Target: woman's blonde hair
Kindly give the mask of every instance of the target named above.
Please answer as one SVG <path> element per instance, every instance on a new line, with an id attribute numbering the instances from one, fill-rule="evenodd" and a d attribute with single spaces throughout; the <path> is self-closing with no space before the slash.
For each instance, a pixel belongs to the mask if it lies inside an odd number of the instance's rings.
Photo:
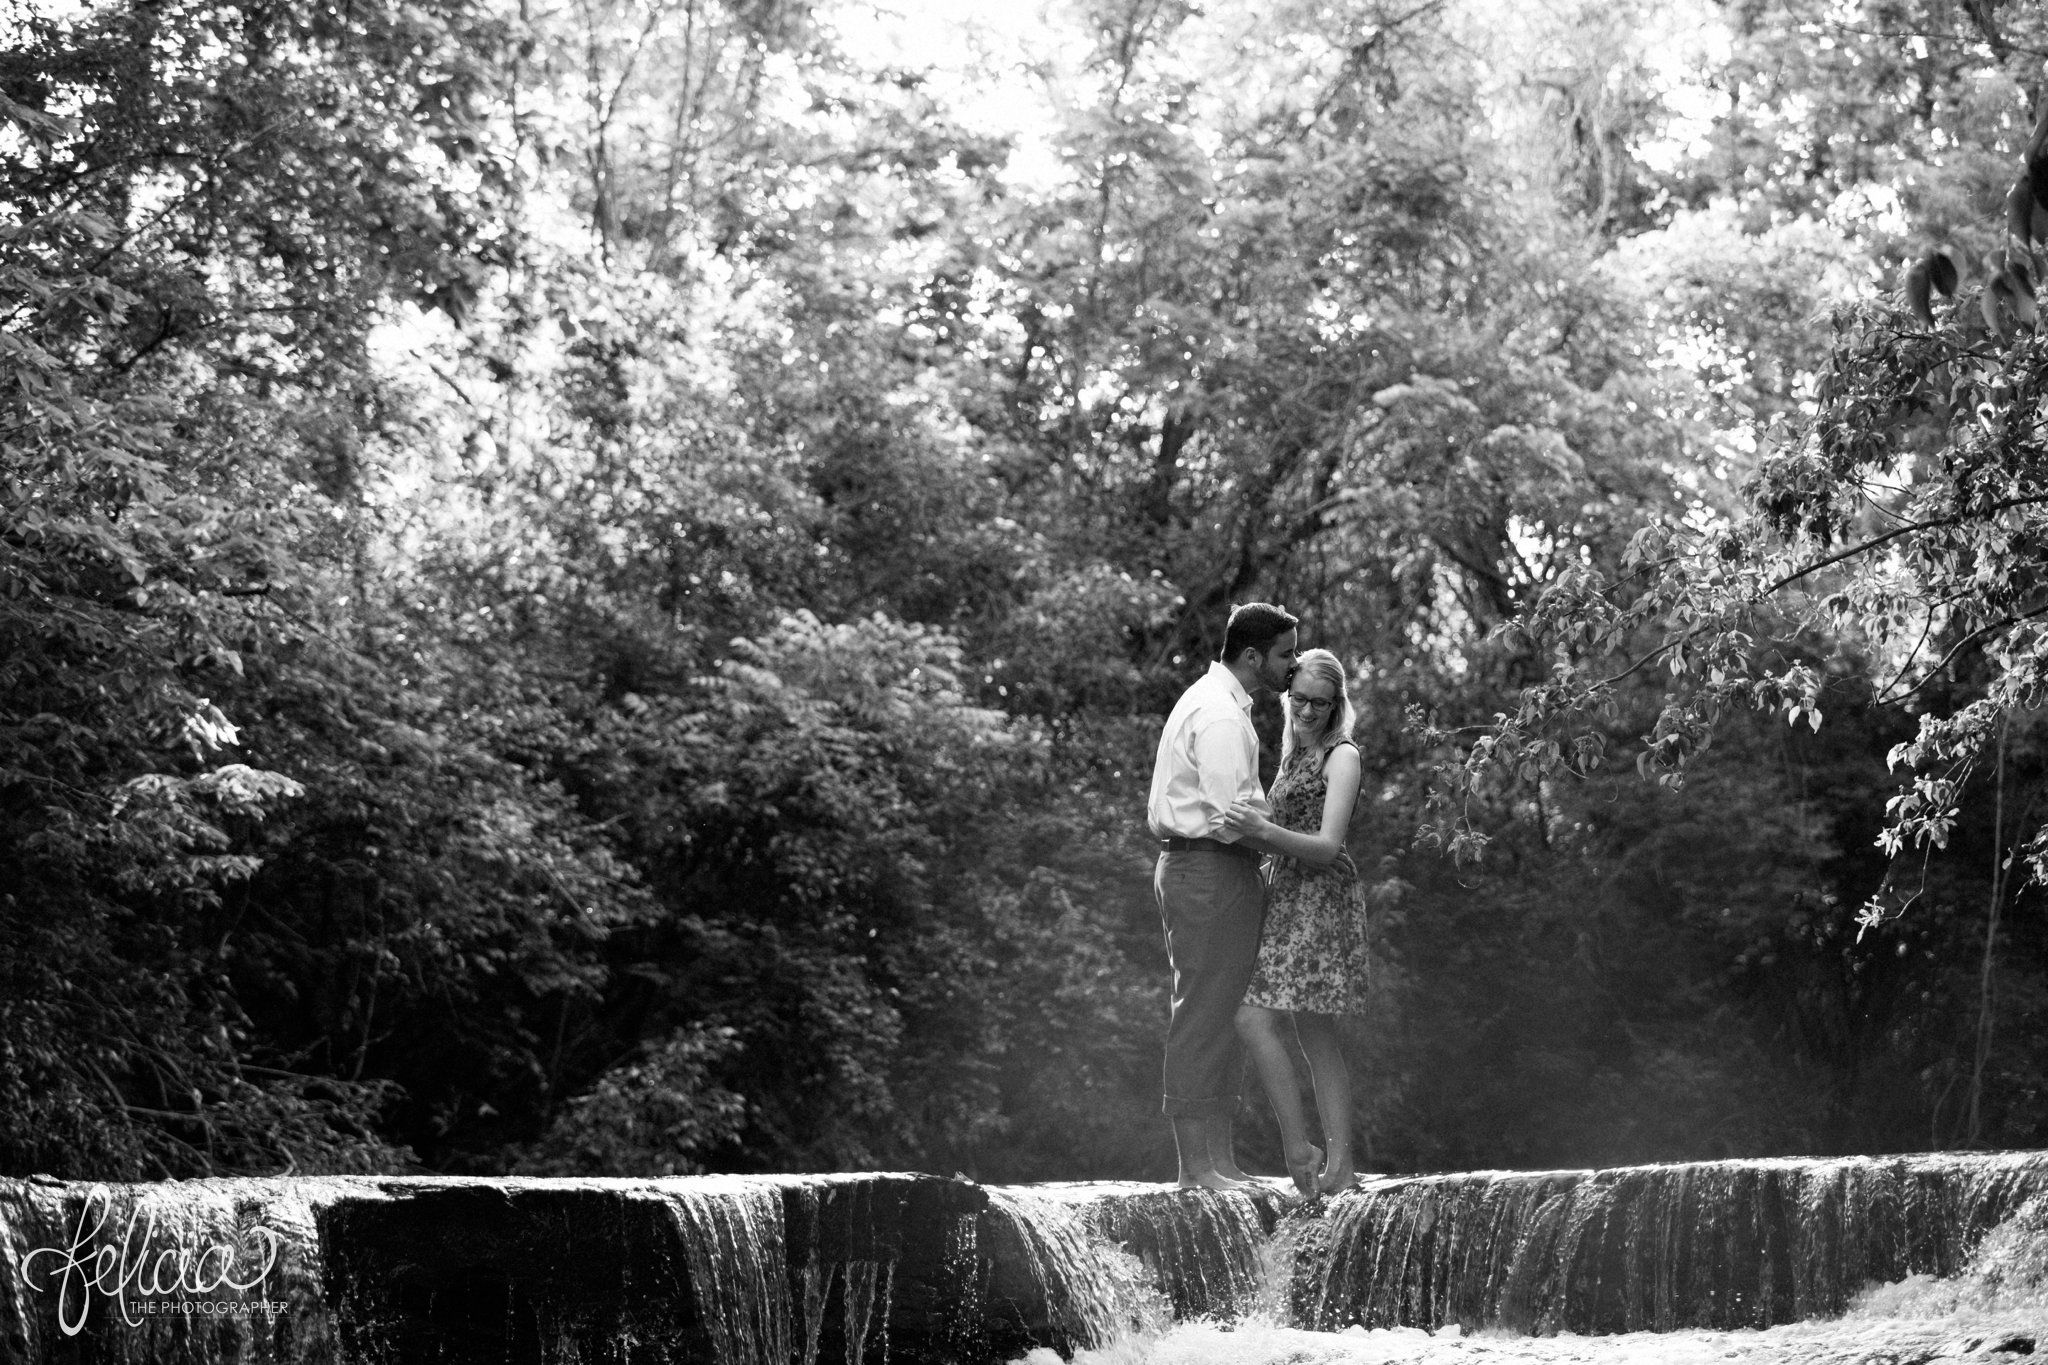
<path id="1" fill-rule="evenodd" d="M 1290 700 L 1283 705 L 1284 721 L 1281 767 L 1284 771 L 1299 757 L 1304 761 L 1313 756 L 1319 768 L 1331 749 L 1352 738 L 1357 714 L 1349 694 L 1345 669 L 1338 657 L 1328 649 L 1312 648 L 1298 654 L 1294 673 L 1327 683 L 1334 689 L 1334 705 L 1325 711 L 1320 727 L 1305 734 L 1298 729 L 1295 708 Z"/>

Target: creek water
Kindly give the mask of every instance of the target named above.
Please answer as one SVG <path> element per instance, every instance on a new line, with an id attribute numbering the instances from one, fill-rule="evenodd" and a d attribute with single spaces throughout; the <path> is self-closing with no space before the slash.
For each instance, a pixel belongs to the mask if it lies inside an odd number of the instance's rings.
<path id="1" fill-rule="evenodd" d="M 1374 1360 L 1369 1343 L 1407 1342 L 1391 1358 L 1554 1358 L 1558 1342 L 1669 1341 L 1705 1330 L 1745 1343 L 1840 1313 L 1869 1285 L 1955 1276 L 1985 1236 L 2033 1199 L 2048 1208 L 2048 1152 L 1715 1162 L 1595 1171 L 1469 1173 L 1380 1180 L 1306 1206 L 1279 1182 L 1231 1196 L 1128 1183 L 998 1187 L 906 1174 L 620 1180 L 254 1179 L 120 1186 L 0 1179 L 0 1358 L 9 1361 L 535 1361 L 702 1362 L 706 1365 L 972 1365 L 979 1361 Z"/>
<path id="2" fill-rule="evenodd" d="M 1319 1328 L 1462 1325 L 1530 1333 L 1668 1331 L 1678 1328 L 1759 1328 L 1840 1312 L 1862 1286 L 1918 1275 L 1953 1276 L 1983 1234 L 2048 1185 L 2048 1153 L 1950 1154 L 1876 1158 L 1745 1160 L 1577 1172 L 1468 1174 L 1381 1183 L 1332 1204 L 1311 1254 L 1296 1263 L 1293 1316 L 1304 1326 Z"/>

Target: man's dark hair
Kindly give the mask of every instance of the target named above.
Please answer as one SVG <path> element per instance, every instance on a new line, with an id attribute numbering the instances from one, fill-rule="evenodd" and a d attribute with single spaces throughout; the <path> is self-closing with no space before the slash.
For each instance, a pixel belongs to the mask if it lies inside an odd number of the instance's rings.
<path id="1" fill-rule="evenodd" d="M 1221 658 L 1226 664 L 1235 661 L 1247 649 L 1257 650 L 1263 657 L 1278 636 L 1298 627 L 1298 619 L 1280 607 L 1261 602 L 1239 604 L 1233 609 L 1228 619 Z"/>

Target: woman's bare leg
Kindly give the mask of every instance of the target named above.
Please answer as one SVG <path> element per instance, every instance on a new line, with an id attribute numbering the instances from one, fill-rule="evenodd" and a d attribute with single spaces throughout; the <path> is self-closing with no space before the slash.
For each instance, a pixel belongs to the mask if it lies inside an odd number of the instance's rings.
<path id="1" fill-rule="evenodd" d="M 1298 1011 L 1293 1015 L 1296 1034 L 1310 1069 L 1317 1109 L 1327 1146 L 1327 1158 L 1316 1188 L 1326 1194 L 1348 1187 L 1355 1181 L 1355 1160 L 1352 1147 L 1353 1098 L 1350 1075 L 1341 1047 L 1335 1016 Z"/>
<path id="2" fill-rule="evenodd" d="M 1274 1110 L 1283 1143 L 1283 1155 L 1290 1176 L 1304 1195 L 1313 1195 L 1321 1154 L 1307 1139 L 1305 1112 L 1290 1049 L 1281 1027 L 1284 1012 L 1244 1004 L 1236 1013 L 1236 1026 Z"/>

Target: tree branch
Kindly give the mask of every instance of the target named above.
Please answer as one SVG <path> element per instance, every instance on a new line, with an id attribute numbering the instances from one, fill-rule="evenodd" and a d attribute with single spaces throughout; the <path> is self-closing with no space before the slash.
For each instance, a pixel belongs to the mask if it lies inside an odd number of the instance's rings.
<path id="1" fill-rule="evenodd" d="M 1977 36 L 1909 30 L 1887 31 L 1860 28 L 1830 20 L 1823 20 L 1824 26 L 1839 32 L 1882 39 L 1899 40 L 1917 38 L 1929 41 L 1971 46 L 1981 43 L 1991 46 L 1996 54 L 2000 56 L 2015 52 L 2033 56 L 2048 57 L 2048 51 L 2014 44 L 2000 35 L 1994 39 L 1988 32 Z"/>
<path id="2" fill-rule="evenodd" d="M 1771 596 L 1783 588 L 1822 569 L 1865 552 L 1891 540 L 1916 531 L 1957 525 L 2013 507 L 2048 503 L 2048 493 L 2000 500 L 1977 512 L 1922 522 L 1907 523 L 1821 559 L 1779 579 L 1761 592 L 1760 598 Z"/>
<path id="3" fill-rule="evenodd" d="M 1985 636 L 2021 622 L 2048 614 L 2048 603 L 2034 609 L 2010 616 L 1977 629 L 1964 637 L 1948 650 L 1940 661 L 1924 675 L 1920 681 L 1894 699 L 1882 693 L 1873 701 L 1873 705 L 1882 704 L 1892 700 L 1901 700 L 1914 694 L 1940 674 L 1962 649 Z"/>

